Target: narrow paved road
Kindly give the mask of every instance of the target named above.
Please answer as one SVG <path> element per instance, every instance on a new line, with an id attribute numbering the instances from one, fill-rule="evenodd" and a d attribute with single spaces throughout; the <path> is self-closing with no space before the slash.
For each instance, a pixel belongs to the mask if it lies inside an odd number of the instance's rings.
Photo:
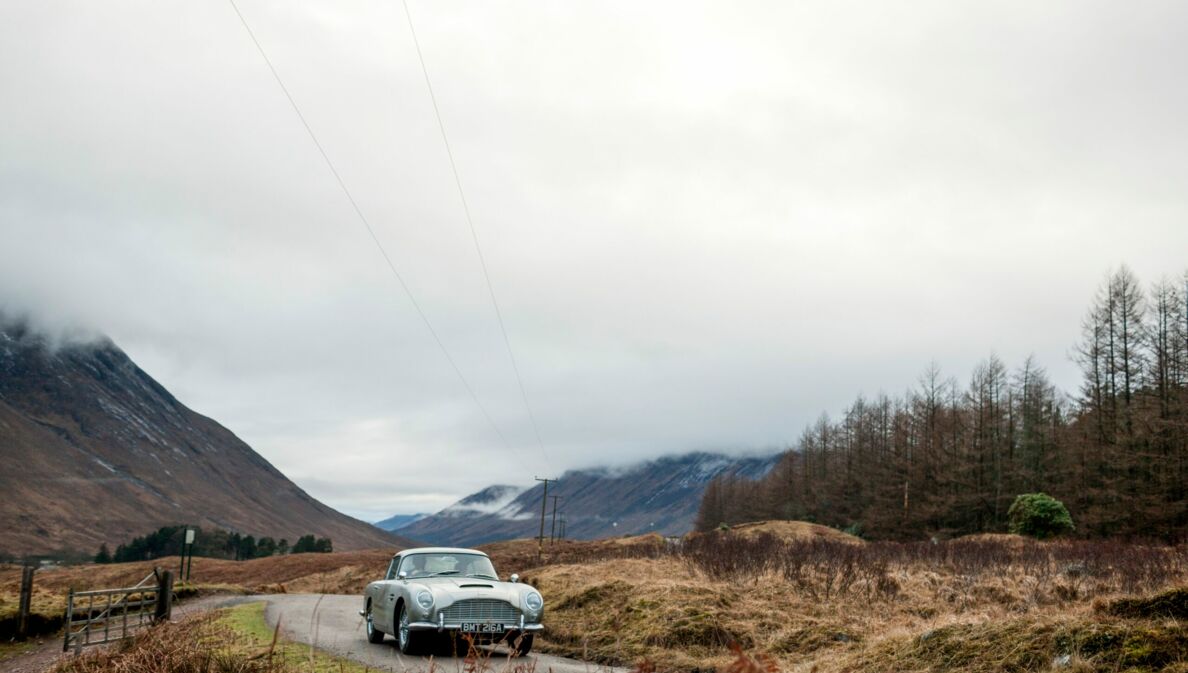
<path id="1" fill-rule="evenodd" d="M 393 638 L 389 637 L 381 644 L 371 644 L 366 641 L 363 619 L 358 615 L 362 598 L 353 595 L 284 594 L 260 596 L 260 600 L 266 601 L 265 617 L 269 625 L 274 627 L 280 621 L 282 634 L 293 641 L 310 644 L 334 654 L 355 660 L 371 667 L 396 673 L 430 671 L 429 658 L 401 656 Z M 615 669 L 556 656 L 535 653 L 523 658 L 510 658 L 505 647 L 493 648 L 490 663 L 492 672 L 515 671 L 543 673 L 620 673 L 627 669 Z M 452 673 L 463 670 L 462 658 L 434 657 L 433 668 L 440 673 Z"/>

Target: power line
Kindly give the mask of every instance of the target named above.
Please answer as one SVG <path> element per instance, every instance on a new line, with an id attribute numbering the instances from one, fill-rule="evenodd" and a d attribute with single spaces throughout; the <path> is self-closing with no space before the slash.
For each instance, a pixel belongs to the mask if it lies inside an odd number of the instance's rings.
<path id="1" fill-rule="evenodd" d="M 402 0 L 409 28 L 422 70 L 434 112 L 443 141 L 450 166 L 460 198 L 466 221 L 470 231 L 500 330 L 535 438 L 547 465 L 551 464 L 537 424 L 505 325 L 500 306 L 496 296 L 482 249 L 442 117 L 427 67 L 416 32 L 407 0 Z"/>
<path id="2" fill-rule="evenodd" d="M 462 372 L 397 268 L 321 143 L 250 26 L 234 0 L 228 0 L 243 27 L 268 67 L 273 77 L 294 111 L 359 220 L 364 226 L 398 284 L 404 292 L 440 350 L 475 404 L 501 441 L 505 446 L 514 448 L 495 423 L 489 412 L 479 399 L 474 389 Z"/>

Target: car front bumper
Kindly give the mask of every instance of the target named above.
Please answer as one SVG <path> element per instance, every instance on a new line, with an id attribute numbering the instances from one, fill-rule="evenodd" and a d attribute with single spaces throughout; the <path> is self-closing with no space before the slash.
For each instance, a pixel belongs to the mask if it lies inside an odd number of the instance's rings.
<path id="1" fill-rule="evenodd" d="M 462 623 L 446 623 L 444 615 L 440 615 L 437 622 L 424 621 L 410 622 L 407 627 L 412 631 L 436 631 L 440 632 L 451 631 L 461 631 Z M 545 630 L 543 624 L 527 622 L 522 615 L 518 624 L 505 624 L 506 628 L 505 633 L 512 632 L 532 633 Z M 500 634 L 479 634 L 483 635 L 502 635 Z"/>
<path id="2" fill-rule="evenodd" d="M 447 623 L 442 615 L 438 622 L 421 621 L 408 623 L 408 628 L 412 631 L 460 631 L 462 627 L 461 623 Z M 533 633 L 543 631 L 545 626 L 540 623 L 528 623 L 522 615 L 518 624 L 510 625 L 504 633 L 518 632 L 527 633 Z M 362 617 L 366 616 L 365 611 L 361 610 L 357 613 Z M 480 634 L 484 635 L 503 635 L 501 634 Z"/>

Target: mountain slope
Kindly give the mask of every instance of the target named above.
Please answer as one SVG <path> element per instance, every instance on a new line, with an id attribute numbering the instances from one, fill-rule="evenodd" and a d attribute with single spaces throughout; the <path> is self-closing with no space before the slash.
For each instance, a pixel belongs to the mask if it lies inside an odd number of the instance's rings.
<path id="1" fill-rule="evenodd" d="M 766 474 L 775 463 L 777 456 L 741 458 L 705 453 L 693 453 L 680 456 L 668 457 L 619 470 L 596 469 L 567 472 L 549 488 L 549 495 L 560 495 L 559 511 L 564 512 L 567 537 L 581 539 L 651 532 L 682 534 L 691 530 L 705 485 L 716 475 L 731 472 L 752 478 Z M 497 540 L 537 536 L 539 532 L 543 484 L 530 488 L 499 485 L 489 487 L 467 497 L 436 514 L 396 530 L 401 534 L 435 544 L 474 545 Z M 552 525 L 550 502 L 544 531 L 547 536 Z"/>
<path id="2" fill-rule="evenodd" d="M 184 406 L 135 364 L 109 340 L 51 349 L 44 336 L 0 315 L 0 509 L 0 545 L 6 553 L 46 553 L 63 550 L 94 550 L 102 543 L 120 543 L 164 525 L 185 523 L 294 540 L 306 532 L 331 538 L 337 550 L 400 545 L 406 541 L 336 511 L 309 496 L 226 428 Z"/>
<path id="3" fill-rule="evenodd" d="M 373 523 L 374 526 L 389 532 L 397 530 L 427 516 L 426 512 L 406 515 L 395 515 L 384 520 Z"/>

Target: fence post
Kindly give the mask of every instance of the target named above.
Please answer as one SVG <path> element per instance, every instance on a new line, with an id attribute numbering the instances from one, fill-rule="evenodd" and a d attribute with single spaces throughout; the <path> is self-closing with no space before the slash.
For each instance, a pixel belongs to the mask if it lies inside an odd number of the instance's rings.
<path id="1" fill-rule="evenodd" d="M 68 652 L 70 647 L 73 617 L 74 595 L 73 587 L 70 587 L 67 599 L 67 605 L 65 621 L 64 637 L 63 652 Z"/>
<path id="2" fill-rule="evenodd" d="M 168 621 L 171 616 L 171 611 L 173 587 L 173 575 L 171 571 L 164 571 L 158 574 L 158 587 L 156 608 L 154 616 L 154 621 Z"/>
<path id="3" fill-rule="evenodd" d="M 31 597 L 35 567 L 31 566 L 26 566 L 22 568 L 22 575 L 19 598 L 18 628 L 17 632 L 18 638 L 23 640 L 27 635 L 31 601 Z"/>

